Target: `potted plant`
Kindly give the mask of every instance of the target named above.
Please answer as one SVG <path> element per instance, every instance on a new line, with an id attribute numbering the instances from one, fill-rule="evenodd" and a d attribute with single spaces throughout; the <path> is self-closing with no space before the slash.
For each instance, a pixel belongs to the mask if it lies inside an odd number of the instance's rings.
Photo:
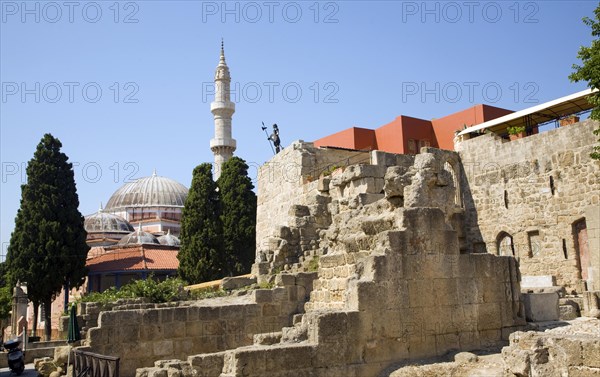
<path id="1" fill-rule="evenodd" d="M 560 119 L 559 122 L 560 127 L 562 127 L 574 124 L 579 122 L 580 118 L 579 117 L 574 115 L 571 115 Z"/>
<path id="2" fill-rule="evenodd" d="M 526 130 L 524 126 L 516 126 L 512 127 L 508 127 L 507 130 L 511 141 L 522 138 L 526 136 Z"/>

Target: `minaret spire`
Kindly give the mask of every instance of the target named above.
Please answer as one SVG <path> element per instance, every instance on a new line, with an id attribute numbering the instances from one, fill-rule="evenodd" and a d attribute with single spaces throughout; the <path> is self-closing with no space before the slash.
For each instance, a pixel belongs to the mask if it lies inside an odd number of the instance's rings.
<path id="1" fill-rule="evenodd" d="M 221 43 L 221 48 L 220 61 L 219 65 L 224 64 L 222 65 L 226 65 L 225 59 L 224 48 L 224 44 L 223 37 Z"/>
<path id="2" fill-rule="evenodd" d="M 215 136 L 210 142 L 210 147 L 214 155 L 214 179 L 219 179 L 222 164 L 232 157 L 236 147 L 236 140 L 232 138 L 232 116 L 235 111 L 235 104 L 230 99 L 230 87 L 231 79 L 229 69 L 225 61 L 224 44 L 222 39 L 221 46 L 220 58 L 215 75 L 215 99 L 211 104 L 211 111 L 214 117 L 215 132 Z"/>

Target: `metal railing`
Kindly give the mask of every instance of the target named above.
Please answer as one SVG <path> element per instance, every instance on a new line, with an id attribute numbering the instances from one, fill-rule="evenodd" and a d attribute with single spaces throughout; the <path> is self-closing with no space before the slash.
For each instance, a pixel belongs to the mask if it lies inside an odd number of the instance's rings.
<path id="1" fill-rule="evenodd" d="M 119 357 L 115 357 L 97 354 L 75 349 L 73 351 L 74 356 L 73 360 L 74 376 L 77 377 L 119 377 Z"/>

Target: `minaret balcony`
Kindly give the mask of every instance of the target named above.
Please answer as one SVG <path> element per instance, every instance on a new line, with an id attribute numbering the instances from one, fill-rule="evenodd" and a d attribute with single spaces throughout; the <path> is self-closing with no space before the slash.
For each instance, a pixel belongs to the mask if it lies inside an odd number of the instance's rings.
<path id="1" fill-rule="evenodd" d="M 212 101 L 210 107 L 211 111 L 214 115 L 215 111 L 220 112 L 231 113 L 232 115 L 235 111 L 235 103 L 230 101 Z"/>
<path id="2" fill-rule="evenodd" d="M 231 148 L 235 150 L 237 145 L 236 144 L 236 140 L 231 138 L 214 138 L 210 140 L 210 145 L 211 151 L 213 148 L 222 147 L 226 147 Z"/>

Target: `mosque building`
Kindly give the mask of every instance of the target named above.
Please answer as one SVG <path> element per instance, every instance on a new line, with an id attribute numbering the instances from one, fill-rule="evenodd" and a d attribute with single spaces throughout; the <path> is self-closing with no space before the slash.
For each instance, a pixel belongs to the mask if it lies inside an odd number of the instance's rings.
<path id="1" fill-rule="evenodd" d="M 141 178 L 125 184 L 110 197 L 105 208 L 100 207 L 97 213 L 86 216 L 84 225 L 88 234 L 87 243 L 91 247 L 86 264 L 88 270 L 87 291 L 103 291 L 114 286 L 118 288 L 136 279 L 144 279 L 149 276 L 161 280 L 176 274 L 178 263 L 177 254 L 180 244 L 179 238 L 181 215 L 189 190 L 183 185 L 171 179 L 157 175 L 156 171 L 149 177 Z"/>
<path id="2" fill-rule="evenodd" d="M 87 291 L 102 291 L 113 286 L 119 287 L 135 279 L 144 279 L 150 275 L 159 280 L 175 275 L 178 267 L 177 253 L 180 246 L 181 216 L 189 188 L 167 177 L 160 176 L 155 172 L 151 175 L 125 184 L 112 195 L 104 208 L 100 207 L 99 211 L 85 217 L 85 228 L 88 233 L 87 242 L 91 248 L 86 265 L 89 269 Z M 219 177 L 222 164 L 231 158 L 236 148 L 236 141 L 232 137 L 232 116 L 235 111 L 235 105 L 230 99 L 230 72 L 225 60 L 224 47 L 222 41 L 219 61 L 215 74 L 215 99 L 211 104 L 211 111 L 214 117 L 215 135 L 210 142 L 210 147 L 214 155 L 214 179 Z"/>
<path id="3" fill-rule="evenodd" d="M 176 275 L 179 264 L 177 256 L 180 247 L 181 215 L 188 193 L 188 188 L 175 180 L 158 175 L 155 170 L 151 176 L 141 178 L 125 184 L 113 193 L 104 207 L 100 206 L 99 210 L 95 213 L 85 216 L 84 226 L 87 232 L 87 243 L 90 247 L 86 264 L 88 271 L 87 281 L 80 289 L 70 291 L 70 301 L 88 292 L 103 291 L 111 287 L 120 287 L 133 280 L 151 277 L 160 280 Z M 224 48 L 222 42 L 219 62 L 215 74 L 215 99 L 210 108 L 214 118 L 215 135 L 210 141 L 210 148 L 214 155 L 214 180 L 219 177 L 222 164 L 232 157 L 236 147 L 236 141 L 232 137 L 232 116 L 235 111 L 235 105 L 230 99 L 230 71 L 225 61 Z M 63 290 L 52 303 L 52 327 L 53 337 L 59 336 L 58 323 L 65 306 L 65 293 Z M 29 302 L 25 311 L 28 328 L 32 328 L 33 314 L 33 304 Z M 43 329 L 44 324 L 42 315 L 38 319 L 38 329 Z"/>
<path id="4" fill-rule="evenodd" d="M 125 236 L 135 231 L 133 225 L 139 225 L 143 231 L 148 232 L 156 236 L 162 236 L 168 233 L 174 236 L 178 236 L 180 232 L 181 213 L 188 194 L 188 188 L 180 183 L 168 178 L 159 176 L 154 172 L 151 177 L 146 177 L 127 183 L 120 188 L 110 197 L 105 208 L 100 207 L 99 212 L 85 217 L 85 227 L 88 234 L 87 242 L 91 247 L 98 246 L 110 246 L 116 244 Z"/>

